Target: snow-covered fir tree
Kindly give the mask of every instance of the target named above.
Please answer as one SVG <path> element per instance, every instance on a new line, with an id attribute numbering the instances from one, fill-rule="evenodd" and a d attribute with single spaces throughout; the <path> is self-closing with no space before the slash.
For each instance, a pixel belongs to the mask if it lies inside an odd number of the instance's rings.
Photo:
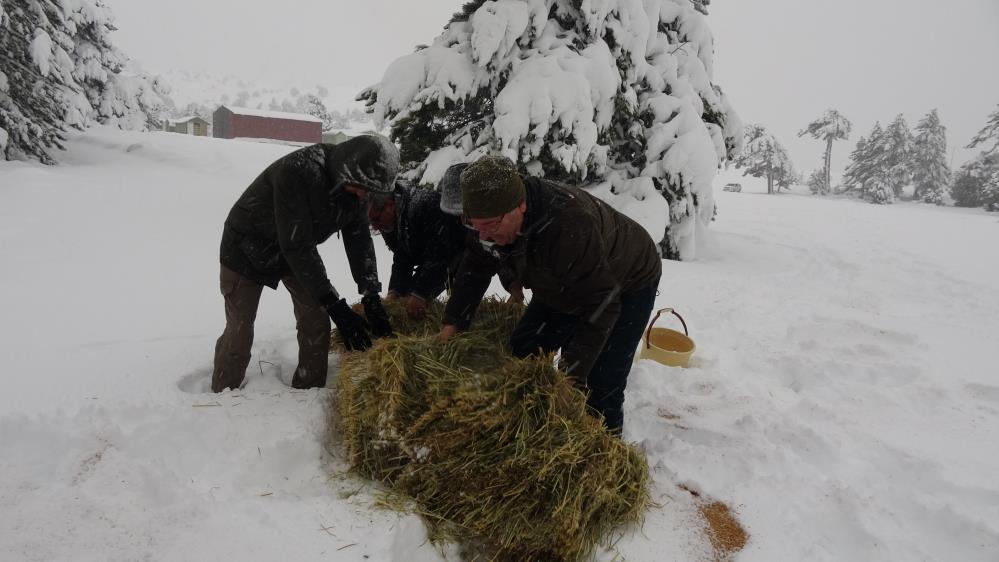
<path id="1" fill-rule="evenodd" d="M 914 138 L 903 115 L 899 114 L 884 131 L 884 151 L 885 180 L 890 185 L 895 199 L 902 196 L 904 188 L 912 182 L 912 162 Z"/>
<path id="2" fill-rule="evenodd" d="M 661 210 L 661 225 L 654 228 L 663 255 L 672 259 L 694 256 L 696 234 L 714 215 L 712 181 L 720 165 L 733 157 L 742 145 L 742 125 L 719 86 L 713 82 L 713 39 L 705 16 L 706 0 L 609 0 L 598 2 L 571 0 L 480 0 L 466 3 L 431 44 L 391 63 L 381 82 L 361 93 L 379 126 L 388 119 L 409 177 L 422 185 L 436 185 L 448 165 L 473 160 L 486 153 L 500 153 L 518 162 L 524 172 L 587 187 L 619 208 L 632 207 L 623 197 Z"/>
<path id="3" fill-rule="evenodd" d="M 914 198 L 939 205 L 943 203 L 943 197 L 951 178 L 951 173 L 947 161 L 947 150 L 946 129 L 940 122 L 936 109 L 934 109 L 917 124 L 911 164 L 915 187 Z"/>
<path id="4" fill-rule="evenodd" d="M 54 37 L 59 38 L 52 21 L 61 21 L 61 7 L 51 0 L 39 0 L 30 5 L 26 2 L 13 2 L 9 0 L 3 3 L 3 12 L 0 16 L 0 147 L 5 159 L 32 157 L 47 163 L 55 163 L 48 151 L 61 147 L 65 137 L 65 126 L 69 112 L 65 104 L 67 92 L 72 93 L 71 59 L 63 47 Z M 77 98 L 73 117 L 82 122 L 85 112 L 85 99 Z"/>
<path id="5" fill-rule="evenodd" d="M 111 43 L 110 34 L 114 29 L 112 11 L 99 2 L 76 1 L 63 3 L 67 26 L 72 31 L 73 47 L 71 54 L 74 63 L 73 76 L 77 84 L 81 86 L 94 112 L 89 117 L 102 124 L 109 124 L 132 130 L 141 130 L 148 127 L 158 127 L 157 116 L 164 107 L 163 98 L 168 89 L 156 79 L 145 75 L 125 72 L 127 57 Z"/>
<path id="6" fill-rule="evenodd" d="M 788 188 L 796 178 L 796 174 L 789 156 L 786 150 L 773 135 L 766 131 L 764 126 L 757 124 L 747 124 L 745 128 L 745 141 L 744 148 L 734 161 L 737 169 L 744 169 L 743 174 L 759 178 L 767 178 L 768 193 L 774 193 L 782 188 Z"/>
<path id="7" fill-rule="evenodd" d="M 999 211 L 999 154 L 994 153 L 985 158 L 991 162 L 988 162 L 986 171 L 983 175 L 982 182 L 982 196 L 981 194 L 982 206 L 989 211 Z"/>
<path id="8" fill-rule="evenodd" d="M 957 206 L 968 207 L 982 207 L 990 211 L 999 211 L 999 152 L 990 153 L 982 152 L 977 157 L 963 165 L 956 175 L 955 182 L 951 189 L 951 194 Z"/>
<path id="9" fill-rule="evenodd" d="M 317 118 L 322 121 L 322 128 L 323 132 L 330 131 L 334 126 L 333 119 L 322 100 L 316 96 L 308 94 L 304 112 Z"/>
<path id="10" fill-rule="evenodd" d="M 809 185 L 813 193 L 828 194 L 831 188 L 831 160 L 833 143 L 837 140 L 844 140 L 848 138 L 851 131 L 852 125 L 850 121 L 835 109 L 828 109 L 821 117 L 810 123 L 798 133 L 799 138 L 807 134 L 818 140 L 826 141 L 822 182 L 817 182 L 813 174 L 809 179 Z"/>
<path id="11" fill-rule="evenodd" d="M 989 155 L 983 152 L 970 161 L 965 163 L 956 173 L 950 192 L 956 206 L 963 207 L 984 207 L 990 210 L 999 210 L 999 153 Z"/>
<path id="12" fill-rule="evenodd" d="M 983 152 L 984 155 L 990 155 L 999 153 L 999 107 L 994 112 L 989 115 L 987 123 L 975 136 L 966 148 L 976 148 L 984 145 Z"/>
<path id="13" fill-rule="evenodd" d="M 152 124 L 152 117 L 162 108 L 165 89 L 157 80 L 141 74 L 130 75 L 123 70 L 126 59 L 110 42 L 109 33 L 114 29 L 110 10 L 98 0 L 4 0 L 0 24 L 0 149 L 5 159 L 29 157 L 48 163 L 55 162 L 50 151 L 61 147 L 67 128 L 82 128 L 93 122 L 112 124 L 124 128 L 143 129 Z"/>
<path id="14" fill-rule="evenodd" d="M 950 188 L 951 197 L 954 201 L 954 205 L 958 207 L 977 207 L 981 205 L 981 183 L 977 177 L 968 169 L 969 163 L 965 163 L 954 175 L 954 181 Z"/>
<path id="15" fill-rule="evenodd" d="M 844 191 L 848 191 L 856 189 L 863 190 L 863 185 L 871 172 L 865 164 L 865 158 L 868 151 L 868 142 L 866 138 L 862 136 L 858 140 L 854 149 L 850 154 L 848 159 L 849 161 L 843 176 Z"/>
<path id="16" fill-rule="evenodd" d="M 984 147 L 977 157 L 961 169 L 966 172 L 966 183 L 974 184 L 977 190 L 979 204 L 990 211 L 999 211 L 999 108 L 989 116 L 986 124 L 975 136 L 966 148 L 973 148 Z"/>
<path id="17" fill-rule="evenodd" d="M 825 169 L 815 169 L 810 172 L 805 184 L 813 194 L 824 194 L 828 192 L 828 184 Z"/>
<path id="18" fill-rule="evenodd" d="M 891 140 L 878 121 L 867 138 L 861 137 L 855 149 L 850 156 L 850 160 L 843 178 L 847 191 L 857 189 L 864 198 L 873 203 L 880 204 L 894 203 L 896 196 L 891 177 L 892 167 L 890 155 Z"/>
<path id="19" fill-rule="evenodd" d="M 175 111 L 173 116 L 178 118 L 182 117 L 197 116 L 202 118 L 210 122 L 212 120 L 213 108 L 207 105 L 195 102 L 191 102 L 178 111 Z"/>

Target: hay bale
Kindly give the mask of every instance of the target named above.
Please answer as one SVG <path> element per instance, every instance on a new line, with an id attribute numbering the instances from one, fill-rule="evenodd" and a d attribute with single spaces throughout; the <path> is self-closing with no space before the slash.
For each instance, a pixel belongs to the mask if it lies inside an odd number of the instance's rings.
<path id="1" fill-rule="evenodd" d="M 522 315 L 525 307 L 518 304 L 509 304 L 495 297 L 490 297 L 483 300 L 476 312 L 474 328 L 472 332 L 481 336 L 493 338 L 500 347 L 506 348 L 509 336 Z M 435 300 L 427 303 L 427 315 L 421 319 L 412 319 L 407 314 L 402 300 L 383 302 L 395 334 L 418 337 L 427 337 L 437 334 L 441 328 L 445 304 Z M 331 350 L 340 353 L 345 351 L 342 338 L 337 329 L 332 329 Z M 363 308 L 357 303 L 353 308 L 363 316 Z"/>
<path id="2" fill-rule="evenodd" d="M 479 330 L 442 342 L 423 336 L 403 336 L 381 341 L 366 353 L 346 353 L 341 363 L 334 412 L 350 462 L 363 476 L 386 483 L 391 489 L 414 499 L 435 537 L 459 542 L 487 560 L 580 560 L 615 527 L 640 520 L 648 501 L 648 468 L 643 454 L 607 433 L 598 421 L 586 413 L 584 395 L 574 391 L 568 403 L 556 401 L 554 389 L 565 381 L 549 357 L 514 359 L 503 347 L 523 307 L 492 301 L 484 304 L 485 318 L 476 317 Z M 415 326 L 417 333 L 436 333 L 438 322 L 431 329 Z"/>

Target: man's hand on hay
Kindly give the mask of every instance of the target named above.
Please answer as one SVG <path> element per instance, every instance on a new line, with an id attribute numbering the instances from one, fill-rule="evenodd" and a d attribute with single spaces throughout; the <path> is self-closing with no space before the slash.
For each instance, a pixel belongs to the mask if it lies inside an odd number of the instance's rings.
<path id="1" fill-rule="evenodd" d="M 361 301 L 365 312 L 365 316 L 370 325 L 372 334 L 377 338 L 388 337 L 393 336 L 393 331 L 386 311 L 378 294 L 370 294 L 364 296 Z"/>
<path id="2" fill-rule="evenodd" d="M 409 317 L 413 319 L 421 319 L 425 317 L 427 310 L 427 303 L 425 298 L 412 294 L 406 299 L 406 310 Z"/>
<path id="3" fill-rule="evenodd" d="M 372 347 L 372 341 L 367 332 L 368 326 L 363 317 L 349 307 L 343 298 L 331 305 L 327 305 L 327 311 L 342 337 L 347 351 L 362 351 Z"/>
<path id="4" fill-rule="evenodd" d="M 520 283 L 516 283 L 510 287 L 509 291 L 510 295 L 506 302 L 514 304 L 521 304 L 524 302 L 525 298 L 522 285 Z"/>
<path id="5" fill-rule="evenodd" d="M 577 396 L 581 391 L 578 387 L 576 382 L 571 378 L 567 377 L 562 379 L 555 385 L 554 392 L 555 411 L 562 415 L 568 415 L 574 408 L 577 400 Z"/>
<path id="6" fill-rule="evenodd" d="M 396 291 L 390 290 L 386 295 L 386 296 L 383 300 L 384 303 L 394 302 L 400 298 L 400 294 Z"/>
<path id="7" fill-rule="evenodd" d="M 457 333 L 457 326 L 449 324 L 445 324 L 440 331 L 437 336 L 437 340 L 442 341 L 447 341 Z"/>

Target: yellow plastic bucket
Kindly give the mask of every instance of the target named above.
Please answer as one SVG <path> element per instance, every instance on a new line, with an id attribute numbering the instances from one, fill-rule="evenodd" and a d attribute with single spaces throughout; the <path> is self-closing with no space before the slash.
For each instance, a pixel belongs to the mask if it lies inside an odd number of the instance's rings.
<path id="1" fill-rule="evenodd" d="M 690 338 L 686 323 L 680 314 L 670 308 L 665 308 L 657 311 L 646 331 L 643 340 L 643 344 L 640 355 L 641 359 L 651 359 L 668 366 L 688 367 L 690 359 L 696 348 L 694 341 Z M 655 323 L 664 312 L 671 313 L 677 317 L 683 325 L 684 333 L 666 328 L 654 327 Z"/>

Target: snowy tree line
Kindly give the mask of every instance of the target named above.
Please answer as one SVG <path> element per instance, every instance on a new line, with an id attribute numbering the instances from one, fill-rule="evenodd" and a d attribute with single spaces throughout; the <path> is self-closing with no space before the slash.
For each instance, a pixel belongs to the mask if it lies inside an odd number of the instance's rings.
<path id="1" fill-rule="evenodd" d="M 158 126 L 154 118 L 163 108 L 167 88 L 155 78 L 141 73 L 130 74 L 124 70 L 128 58 L 111 43 L 110 34 L 114 29 L 112 12 L 98 0 L 0 0 L 0 151 L 6 159 L 34 158 L 46 163 L 54 163 L 52 149 L 61 149 L 69 129 L 82 129 L 93 123 L 108 124 L 124 128 L 140 130 Z"/>
<path id="2" fill-rule="evenodd" d="M 881 204 L 892 203 L 903 195 L 903 191 L 907 186 L 914 185 L 913 198 L 931 203 L 943 204 L 943 197 L 952 180 L 947 159 L 946 131 L 934 109 L 923 118 L 912 132 L 903 116 L 899 115 L 885 128 L 877 121 L 868 136 L 858 139 L 856 147 L 850 155 L 850 160 L 843 178 L 846 191 L 856 191 L 869 202 Z"/>
<path id="3" fill-rule="evenodd" d="M 956 206 L 973 207 L 980 206 L 992 211 L 999 210 L 999 109 L 990 115 L 987 122 L 966 148 L 984 147 L 980 154 L 962 166 L 956 173 L 952 173 L 948 164 L 946 132 L 935 109 L 921 119 L 913 131 L 909 129 L 903 116 L 899 115 L 886 128 L 876 123 L 868 135 L 859 139 L 844 176 L 845 191 L 855 191 L 869 201 L 880 204 L 891 203 L 902 196 L 905 187 L 913 186 L 913 199 L 943 205 L 948 191 Z"/>
<path id="4" fill-rule="evenodd" d="M 975 136 L 966 148 L 984 148 L 977 156 L 953 174 L 948 163 L 946 129 L 941 122 L 937 110 L 933 108 L 911 130 L 903 116 L 899 115 L 885 127 L 877 121 L 868 135 L 860 138 L 850 156 L 839 193 L 854 193 L 875 204 L 891 203 L 902 197 L 906 189 L 912 187 L 912 199 L 940 205 L 946 204 L 948 193 L 955 205 L 999 210 L 999 108 L 990 115 L 986 124 Z M 752 124 L 745 127 L 745 148 L 733 162 L 746 175 L 767 179 L 769 193 L 774 193 L 802 181 L 784 147 L 763 125 Z M 834 141 L 848 139 L 853 124 L 836 109 L 830 109 L 806 126 L 797 134 L 825 142 L 823 166 L 812 171 L 804 182 L 814 194 L 827 194 L 832 192 L 830 163 Z"/>

